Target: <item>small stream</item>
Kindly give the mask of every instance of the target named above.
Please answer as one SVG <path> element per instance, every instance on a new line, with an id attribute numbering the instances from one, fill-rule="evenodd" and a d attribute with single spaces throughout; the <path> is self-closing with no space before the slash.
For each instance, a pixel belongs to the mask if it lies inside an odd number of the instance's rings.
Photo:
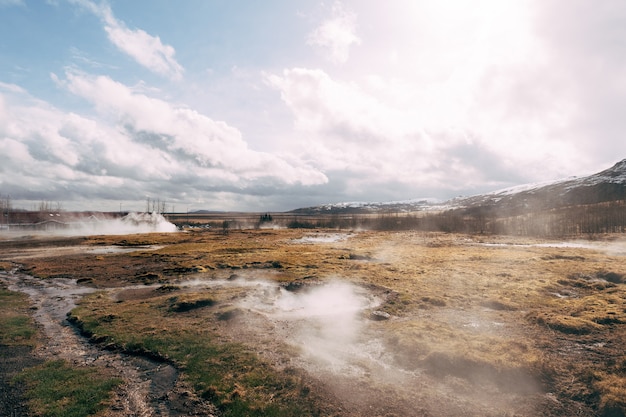
<path id="1" fill-rule="evenodd" d="M 173 366 L 130 355 L 102 350 L 90 343 L 67 321 L 67 314 L 74 308 L 81 297 L 96 290 L 91 288 L 80 286 L 73 280 L 61 278 L 41 280 L 15 270 L 7 272 L 0 272 L 0 281 L 4 282 L 11 291 L 21 292 L 29 295 L 34 309 L 33 315 L 47 343 L 36 349 L 36 354 L 46 360 L 62 359 L 76 366 L 95 366 L 113 371 L 114 376 L 126 381 L 117 391 L 108 415 L 115 416 L 138 416 L 142 417 L 183 415 L 170 413 L 166 404 L 166 397 L 176 384 L 178 372 Z M 195 415 L 211 415 L 207 413 Z"/>

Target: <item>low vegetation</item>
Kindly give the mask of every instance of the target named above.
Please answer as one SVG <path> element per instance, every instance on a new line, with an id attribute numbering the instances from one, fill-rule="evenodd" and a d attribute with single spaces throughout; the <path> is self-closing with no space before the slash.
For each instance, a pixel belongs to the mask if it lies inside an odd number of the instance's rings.
<path id="1" fill-rule="evenodd" d="M 35 327 L 33 318 L 28 314 L 28 296 L 24 294 L 11 291 L 5 288 L 0 287 L 0 345 L 7 346 L 23 346 L 34 347 L 37 342 L 37 332 Z"/>
<path id="2" fill-rule="evenodd" d="M 30 407 L 34 415 L 49 417 L 79 417 L 90 416 L 106 408 L 106 403 L 112 389 L 123 381 L 103 376 L 97 369 L 76 368 L 61 360 L 53 360 L 36 367 L 27 369 L 16 378 L 17 382 L 25 383 L 27 390 L 27 395 Z"/>
<path id="3" fill-rule="evenodd" d="M 612 240 L 598 241 L 594 247 L 565 246 L 537 239 L 416 232 L 344 232 L 306 229 L 214 231 L 197 229 L 180 234 L 94 237 L 82 242 L 85 246 L 155 244 L 158 248 L 138 248 L 136 252 L 93 255 L 88 253 L 23 259 L 24 269 L 45 280 L 64 275 L 102 290 L 83 298 L 71 318 L 99 346 L 172 363 L 198 395 L 216 404 L 223 415 L 411 415 L 491 415 L 546 416 L 579 415 L 618 417 L 626 415 L 626 356 L 622 345 L 626 339 L 626 257 L 610 249 L 623 244 Z M 239 304 L 248 291 L 242 286 L 217 288 L 186 286 L 185 281 L 232 281 L 262 278 L 294 293 L 338 278 L 373 293 L 380 302 L 375 311 L 363 312 L 364 346 L 376 345 L 373 353 L 356 366 L 358 378 L 303 367 L 302 348 L 276 336 L 281 332 L 261 320 L 260 315 Z M 376 369 L 376 361 L 384 361 L 385 372 Z"/>
<path id="4" fill-rule="evenodd" d="M 32 349 L 44 342 L 41 337 L 34 321 L 29 312 L 30 303 L 27 295 L 0 287 L 0 349 L 2 360 L 0 364 L 0 380 L 2 388 L 0 415 L 33 415 L 45 417 L 83 417 L 90 416 L 106 408 L 108 399 L 113 388 L 119 384 L 120 380 L 106 377 L 102 370 L 79 368 L 58 360 L 44 362 L 36 358 Z"/>

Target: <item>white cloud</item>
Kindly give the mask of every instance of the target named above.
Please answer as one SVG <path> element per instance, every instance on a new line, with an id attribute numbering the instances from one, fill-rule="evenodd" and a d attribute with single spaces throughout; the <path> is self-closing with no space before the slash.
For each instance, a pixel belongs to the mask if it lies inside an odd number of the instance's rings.
<path id="1" fill-rule="evenodd" d="M 129 180 L 138 179 L 158 178 L 162 168 L 167 166 L 162 156 L 142 147 L 135 146 L 127 138 L 115 131 L 94 121 L 72 113 L 65 113 L 49 105 L 24 94 L 12 95 L 6 102 L 11 121 L 0 133 L 0 140 L 4 153 L 9 159 L 4 166 L 10 169 L 11 177 L 5 177 L 5 182 L 29 192 L 52 193 L 57 189 L 59 199 L 68 197 L 68 189 L 81 195 L 84 190 L 91 188 L 91 184 L 101 183 L 104 178 L 110 188 L 115 188 L 117 184 L 124 183 L 126 176 Z"/>
<path id="2" fill-rule="evenodd" d="M 516 74 L 506 87 L 480 85 L 484 73 L 465 89 L 421 88 L 413 81 L 399 82 L 382 78 L 352 79 L 348 82 L 334 79 L 324 71 L 299 68 L 284 70 L 282 75 L 267 75 L 268 83 L 280 91 L 282 99 L 292 112 L 303 150 L 314 163 L 326 170 L 341 171 L 353 178 L 350 185 L 392 182 L 415 188 L 420 187 L 438 188 L 442 190 L 471 189 L 485 184 L 495 187 L 522 179 L 533 180 L 533 175 L 555 175 L 571 163 L 571 158 L 583 158 L 566 139 L 550 136 L 571 117 L 570 109 L 559 100 L 543 103 L 543 90 L 532 91 L 526 87 L 529 102 L 511 102 L 511 96 L 523 81 L 534 82 L 534 73 L 530 76 Z"/>
<path id="3" fill-rule="evenodd" d="M 0 96 L 2 117 L 11 122 L 0 125 L 0 169 L 4 193 L 9 192 L 17 198 L 37 192 L 39 197 L 59 201 L 107 196 L 114 199 L 142 198 L 147 194 L 172 201 L 183 198 L 183 191 L 200 201 L 207 192 L 226 190 L 241 195 L 258 193 L 255 187 L 264 188 L 268 192 L 276 192 L 284 187 L 320 184 L 328 180 L 322 173 L 297 160 L 287 160 L 278 156 L 249 149 L 238 130 L 222 122 L 215 121 L 191 109 L 175 106 L 132 89 L 108 78 L 69 72 L 64 80 L 57 79 L 58 84 L 71 92 L 92 102 L 99 112 L 99 118 L 64 112 L 30 96 L 17 88 L 5 88 L 6 94 Z"/>
<path id="4" fill-rule="evenodd" d="M 324 175 L 314 170 L 301 166 L 295 166 L 274 155 L 249 149 L 240 132 L 224 122 L 214 120 L 193 110 L 182 106 L 176 107 L 164 101 L 136 92 L 124 85 L 104 76 L 94 77 L 81 74 L 67 73 L 67 87 L 71 92 L 92 102 L 102 114 L 111 118 L 113 123 L 118 123 L 137 141 L 141 141 L 150 147 L 160 149 L 203 169 L 213 175 L 224 175 L 239 186 L 245 186 L 249 183 L 269 178 L 285 183 L 309 185 L 326 182 Z"/>
<path id="5" fill-rule="evenodd" d="M 309 35 L 307 42 L 310 45 L 322 48 L 326 52 L 329 59 L 333 62 L 338 64 L 342 64 L 348 61 L 350 49 L 352 46 L 360 44 L 361 40 L 356 34 L 356 23 L 357 17 L 355 13 L 345 9 L 341 2 L 335 2 L 332 7 L 331 17 L 326 20 Z"/>
<path id="6" fill-rule="evenodd" d="M 295 125 L 302 140 L 301 145 L 309 157 L 326 170 L 335 170 L 349 171 L 366 181 L 383 182 L 392 180 L 408 184 L 423 184 L 427 176 L 419 175 L 442 148 L 451 144 L 434 142 L 432 137 L 418 124 L 414 124 L 412 111 L 398 107 L 392 102 L 386 101 L 384 95 L 373 94 L 354 82 L 342 82 L 334 80 L 324 71 L 297 68 L 284 71 L 282 76 L 269 76 L 267 81 L 281 92 L 281 97 L 293 112 Z"/>
<path id="7" fill-rule="evenodd" d="M 133 58 L 140 64 L 154 72 L 175 80 L 180 80 L 184 71 L 182 66 L 175 59 L 175 49 L 171 46 L 162 44 L 160 38 L 152 36 L 141 30 L 131 30 L 127 28 L 122 24 L 116 21 L 110 21 L 105 28 L 112 43 Z"/>
<path id="8" fill-rule="evenodd" d="M 0 0 L 0 7 L 22 6 L 26 6 L 24 2 L 24 0 Z"/>
<path id="9" fill-rule="evenodd" d="M 334 181 L 340 175 L 350 184 L 404 184 L 403 190 L 437 188 L 449 196 L 452 190 L 488 190 L 503 186 L 575 175 L 604 167 L 626 152 L 626 142 L 620 139 L 626 119 L 617 115 L 626 103 L 626 61 L 619 52 L 624 30 L 617 16 L 625 16 L 626 9 L 617 1 L 600 8 L 579 0 L 565 10 L 560 4 L 526 1 L 506 2 L 485 0 L 471 3 L 405 1 L 402 7 L 390 3 L 390 10 L 404 15 L 386 14 L 389 9 L 358 7 L 359 20 L 365 22 L 360 29 L 362 47 L 350 57 L 349 65 L 331 69 L 292 68 L 265 77 L 269 85 L 279 91 L 283 101 L 291 113 L 301 149 L 313 163 L 327 171 Z"/>
<path id="10" fill-rule="evenodd" d="M 141 65 L 153 72 L 173 80 L 181 80 L 185 69 L 175 60 L 175 48 L 163 43 L 159 37 L 151 35 L 140 29 L 130 29 L 120 20 L 116 19 L 110 7 L 107 3 L 96 4 L 88 0 L 70 0 L 97 15 L 102 21 L 109 40 L 119 49 L 131 57 Z"/>

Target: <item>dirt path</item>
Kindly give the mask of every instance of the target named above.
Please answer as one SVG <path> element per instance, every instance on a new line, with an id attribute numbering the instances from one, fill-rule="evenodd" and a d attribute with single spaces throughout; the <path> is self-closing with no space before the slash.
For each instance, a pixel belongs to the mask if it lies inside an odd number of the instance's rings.
<path id="1" fill-rule="evenodd" d="M 197 416 L 213 416 L 213 410 L 211 406 L 194 398 L 190 391 L 183 386 L 178 379 L 178 372 L 172 365 L 156 362 L 148 359 L 100 349 L 78 334 L 77 330 L 69 324 L 65 317 L 81 297 L 96 290 L 77 285 L 75 280 L 57 278 L 59 279 L 41 280 L 14 270 L 9 272 L 0 272 L 0 281 L 4 282 L 10 290 L 28 294 L 33 305 L 34 317 L 44 336 L 46 343 L 36 349 L 35 354 L 44 360 L 63 359 L 76 366 L 88 366 L 97 367 L 113 377 L 121 378 L 124 382 L 116 391 L 109 410 L 106 415 L 110 417 L 135 416 L 143 417 L 192 415 Z"/>

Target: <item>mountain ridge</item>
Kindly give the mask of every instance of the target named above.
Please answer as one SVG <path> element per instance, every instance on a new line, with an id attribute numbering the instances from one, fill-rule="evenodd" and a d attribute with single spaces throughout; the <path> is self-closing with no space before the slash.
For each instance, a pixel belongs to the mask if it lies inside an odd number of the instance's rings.
<path id="1" fill-rule="evenodd" d="M 497 211 L 512 215 L 518 215 L 529 211 L 546 210 L 579 205 L 595 204 L 626 199 L 626 158 L 597 173 L 582 177 L 571 177 L 538 183 L 526 184 L 467 197 L 458 197 L 442 202 L 427 198 L 385 202 L 343 202 L 296 209 L 289 212 L 296 214 L 354 214 L 396 212 L 436 211 L 455 210 L 475 210 L 479 208 L 488 211 Z"/>

